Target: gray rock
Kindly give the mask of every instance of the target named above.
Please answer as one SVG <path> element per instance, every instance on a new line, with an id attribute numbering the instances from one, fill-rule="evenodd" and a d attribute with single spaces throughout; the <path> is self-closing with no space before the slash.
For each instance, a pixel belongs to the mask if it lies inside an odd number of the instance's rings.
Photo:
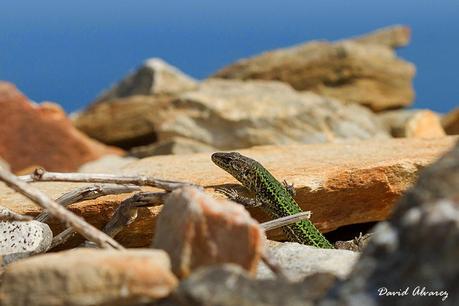
<path id="1" fill-rule="evenodd" d="M 205 305 L 220 306 L 277 306 L 282 305 L 297 306 L 302 306 L 313 305 L 313 301 L 321 297 L 326 291 L 335 281 L 335 276 L 328 274 L 316 274 L 307 278 L 303 282 L 291 283 L 279 279 L 273 280 L 256 280 L 251 278 L 239 266 L 226 264 L 227 265 L 204 268 L 197 271 L 188 278 L 182 282 L 176 292 L 170 297 L 159 305 L 163 306 L 170 305 L 205 306 Z"/>
<path id="2" fill-rule="evenodd" d="M 289 279 L 294 281 L 298 281 L 308 276 L 321 272 L 331 273 L 339 278 L 344 278 L 348 275 L 359 256 L 359 253 L 345 250 L 329 249 L 321 249 L 296 243 L 288 242 L 281 243 L 270 241 L 269 252 L 269 256 L 282 267 Z M 257 273 L 257 279 L 275 278 L 272 273 L 264 264 L 260 264 Z"/>
<path id="3" fill-rule="evenodd" d="M 391 218 L 376 227 L 374 235 L 351 274 L 348 280 L 338 285 L 320 305 L 459 305 L 459 143 L 454 149 L 434 164 L 423 171 L 418 181 L 401 199 Z M 378 295 L 386 290 L 405 295 L 395 296 Z M 423 296 L 422 292 L 426 294 L 434 294 L 434 296 Z"/>
<path id="4" fill-rule="evenodd" d="M 131 96 L 138 95 L 174 94 L 193 89 L 197 86 L 196 81 L 179 70 L 177 68 L 170 65 L 159 58 L 152 58 L 145 61 L 143 65 L 142 65 L 110 89 L 102 94 L 96 101 L 96 104 L 98 102 Z"/>
<path id="5" fill-rule="evenodd" d="M 30 221 L 26 222 L 20 221 L 14 221 L 10 222 L 4 221 L 0 221 L 0 255 L 3 255 L 3 264 L 8 264 L 19 259 L 31 256 L 31 255 L 45 252 L 49 247 L 51 243 L 53 235 L 52 232 L 47 224 L 36 221 Z"/>
<path id="6" fill-rule="evenodd" d="M 195 153 L 202 152 L 206 152 L 215 151 L 215 148 L 205 144 L 190 139 L 178 137 L 173 137 L 173 138 L 153 144 L 142 146 L 132 148 L 129 152 L 131 156 L 136 156 L 134 157 L 141 158 L 156 155 L 165 155 L 174 154 L 174 155 Z"/>

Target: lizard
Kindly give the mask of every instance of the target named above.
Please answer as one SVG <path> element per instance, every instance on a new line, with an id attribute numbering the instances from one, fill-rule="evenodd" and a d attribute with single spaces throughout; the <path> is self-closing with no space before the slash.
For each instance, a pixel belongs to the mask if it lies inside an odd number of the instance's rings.
<path id="1" fill-rule="evenodd" d="M 218 152 L 212 154 L 211 159 L 218 166 L 230 174 L 251 192 L 255 194 L 255 198 L 249 198 L 239 195 L 234 189 L 220 188 L 215 191 L 225 194 L 230 199 L 247 207 L 259 207 L 265 211 L 273 218 L 279 218 L 298 213 L 302 211 L 294 199 L 294 189 L 292 185 L 288 185 L 285 181 L 281 183 L 264 167 L 258 162 L 237 152 Z M 335 248 L 308 219 L 283 227 L 283 230 L 289 240 L 303 244 L 310 245 L 321 248 Z"/>

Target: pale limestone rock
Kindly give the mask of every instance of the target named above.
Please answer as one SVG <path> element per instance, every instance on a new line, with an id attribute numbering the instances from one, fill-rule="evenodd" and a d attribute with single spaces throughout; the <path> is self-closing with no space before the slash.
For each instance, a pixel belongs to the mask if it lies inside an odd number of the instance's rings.
<path id="1" fill-rule="evenodd" d="M 457 138 L 450 136 L 436 139 L 411 139 L 405 138 L 347 143 L 258 147 L 238 151 L 259 161 L 279 180 L 285 180 L 294 184 L 297 192 L 295 199 L 304 211 L 312 211 L 312 221 L 325 233 L 346 225 L 385 220 L 391 212 L 396 202 L 418 177 L 420 170 L 434 161 L 453 146 Z M 170 180 L 188 181 L 202 186 L 211 194 L 215 187 L 238 183 L 234 178 L 213 164 L 210 159 L 210 152 L 176 156 L 159 156 L 142 159 L 124 166 L 120 173 L 132 175 L 139 174 Z M 152 240 L 156 220 L 161 206 L 148 208 L 140 208 L 138 219 L 117 235 L 117 240 L 125 246 L 134 247 L 149 246 Z M 103 228 L 121 201 L 130 195 L 125 194 L 108 196 L 73 204 L 70 209 L 83 217 L 90 223 Z M 22 196 L 0 184 L 0 204 L 20 214 L 32 215 L 37 214 L 41 209 Z M 85 186 L 75 183 L 43 182 L 36 185 L 52 198 L 57 198 L 65 192 Z M 253 218 L 264 222 L 269 219 L 261 210 L 255 209 L 251 211 Z M 62 223 L 51 219 L 50 227 L 56 232 L 63 229 Z M 269 232 L 271 238 L 283 239 L 282 230 Z M 83 241 L 74 238 L 68 246 L 76 246 Z"/>
<path id="2" fill-rule="evenodd" d="M 121 306 L 149 302 L 165 297 L 177 286 L 178 281 L 170 271 L 170 263 L 167 255 L 164 251 L 140 249 L 120 251 L 114 250 L 81 249 L 74 250 L 37 256 L 10 264 L 5 270 L 0 288 L 1 305 L 6 306 L 25 306 L 104 305 Z"/>
<path id="3" fill-rule="evenodd" d="M 269 255 L 283 270 L 291 281 L 299 281 L 308 276 L 318 273 L 330 273 L 339 278 L 343 279 L 347 277 L 359 257 L 359 253 L 345 250 L 331 249 L 322 249 L 291 242 L 277 243 L 270 242 L 268 246 Z M 264 264 L 260 264 L 257 273 L 257 278 L 262 279 L 273 278 L 274 276 L 270 270 Z"/>
<path id="4" fill-rule="evenodd" d="M 263 251 L 264 243 L 264 232 L 256 221 L 252 219 L 243 206 L 226 200 L 216 200 L 197 188 L 187 187 L 172 192 L 168 198 L 158 218 L 153 247 L 165 250 L 170 255 L 173 272 L 181 278 L 187 277 L 192 271 L 200 267 L 222 263 L 232 263 L 237 264 L 244 268 L 250 273 L 254 273 Z"/>
<path id="5" fill-rule="evenodd" d="M 3 264 L 8 264 L 14 261 L 36 254 L 46 252 L 51 244 L 53 234 L 48 225 L 37 221 L 0 221 L 0 253 L 3 257 Z"/>
<path id="6" fill-rule="evenodd" d="M 101 101 L 110 100 L 137 95 L 154 95 L 167 94 L 165 95 L 175 94 L 195 88 L 197 84 L 195 80 L 185 74 L 175 67 L 171 66 L 160 58 L 151 58 L 146 61 L 132 73 L 127 76 L 117 84 L 107 91 L 102 94 L 96 101 L 96 103 Z"/>
<path id="7" fill-rule="evenodd" d="M 377 115 L 382 124 L 393 137 L 424 138 L 436 138 L 445 136 L 446 134 L 442 126 L 440 116 L 435 112 L 428 110 L 397 110 L 393 111 L 382 112 Z"/>
<path id="8" fill-rule="evenodd" d="M 158 139 L 163 142 L 173 137 L 187 138 L 221 150 L 231 150 L 259 145 L 274 144 L 314 143 L 340 141 L 346 139 L 388 138 L 388 134 L 377 124 L 375 115 L 363 107 L 356 105 L 346 106 L 335 100 L 319 96 L 312 93 L 298 93 L 286 84 L 272 81 L 256 81 L 246 82 L 235 80 L 210 80 L 205 82 L 196 90 L 185 93 L 171 103 L 171 107 L 165 112 L 164 119 L 157 127 Z"/>
<path id="9" fill-rule="evenodd" d="M 309 91 L 335 98 L 347 103 L 358 103 L 368 106 L 374 110 L 381 110 L 410 105 L 414 98 L 414 93 L 412 82 L 415 71 L 414 65 L 396 57 L 392 47 L 405 44 L 409 37 L 409 33 L 402 29 L 402 38 L 393 38 L 392 34 L 386 35 L 383 30 L 378 33 L 371 33 L 367 39 L 363 37 L 337 42 L 315 41 L 287 48 L 271 51 L 247 59 L 243 59 L 220 70 L 212 77 L 221 78 L 247 80 L 251 79 L 278 80 L 288 83 L 298 90 Z M 390 28 L 387 32 L 394 33 L 394 30 Z"/>

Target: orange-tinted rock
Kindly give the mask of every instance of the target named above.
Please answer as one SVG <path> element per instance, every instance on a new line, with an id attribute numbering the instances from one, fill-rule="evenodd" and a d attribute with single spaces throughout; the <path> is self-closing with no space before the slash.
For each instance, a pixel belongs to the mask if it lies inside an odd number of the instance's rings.
<path id="1" fill-rule="evenodd" d="M 186 277 L 194 270 L 203 266 L 222 263 L 233 263 L 238 264 L 252 273 L 256 273 L 256 268 L 261 256 L 264 244 L 264 232 L 256 221 L 252 219 L 243 206 L 226 200 L 217 200 L 213 198 L 196 188 L 187 187 L 173 192 L 167 200 L 158 219 L 153 247 L 165 250 L 170 256 L 173 271 L 180 277 Z"/>
<path id="2" fill-rule="evenodd" d="M 57 104 L 45 103 L 39 106 L 31 102 L 10 83 L 0 82 L 0 156 L 9 163 L 13 171 L 18 171 L 33 165 L 39 165 L 49 170 L 58 171 L 74 171 L 82 164 L 88 161 L 96 159 L 108 153 L 122 154 L 121 150 L 107 147 L 89 138 L 73 127 L 71 122 Z"/>
<path id="3" fill-rule="evenodd" d="M 270 146 L 257 147 L 238 151 L 243 154 L 258 160 L 279 180 L 285 179 L 289 183 L 293 183 L 297 193 L 295 199 L 303 210 L 312 212 L 312 220 L 322 232 L 329 232 L 346 225 L 385 220 L 393 209 L 396 201 L 411 185 L 418 176 L 421 169 L 435 160 L 454 145 L 458 138 L 450 136 L 441 138 L 429 139 L 406 138 L 329 144 Z M 130 163 L 122 168 L 118 173 L 146 175 L 169 180 L 189 181 L 205 187 L 211 193 L 215 187 L 236 184 L 236 180 L 211 162 L 209 153 L 197 153 L 199 154 L 159 156 L 147 158 Z M 158 214 L 161 210 L 161 205 L 149 208 L 139 208 L 138 218 L 117 235 L 116 239 L 125 246 L 134 247 L 144 247 L 150 245 L 153 237 Z M 107 196 L 70 205 L 69 209 L 82 216 L 90 223 L 100 228 L 106 224 L 121 201 L 131 195 L 124 194 Z M 0 204 L 20 214 L 37 214 L 41 209 L 29 200 L 0 184 Z M 35 183 L 43 191 L 53 198 L 57 198 L 63 193 L 86 185 L 83 184 L 51 182 Z M 269 219 L 260 209 L 251 210 L 253 218 L 264 222 Z M 63 229 L 63 225 L 55 220 L 50 220 L 50 226 L 54 233 Z M 273 230 L 268 233 L 271 238 L 283 239 L 282 231 Z M 71 246 L 76 246 L 83 241 L 81 237 L 71 240 Z"/>

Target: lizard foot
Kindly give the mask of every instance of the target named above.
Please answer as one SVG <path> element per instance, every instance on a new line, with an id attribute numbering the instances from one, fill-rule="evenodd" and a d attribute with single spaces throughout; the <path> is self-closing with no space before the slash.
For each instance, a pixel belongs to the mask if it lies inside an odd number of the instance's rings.
<path id="1" fill-rule="evenodd" d="M 294 187 L 294 184 L 290 184 L 285 180 L 283 180 L 282 183 L 283 185 L 293 198 L 294 196 L 295 198 L 296 192 L 296 191 Z"/>

